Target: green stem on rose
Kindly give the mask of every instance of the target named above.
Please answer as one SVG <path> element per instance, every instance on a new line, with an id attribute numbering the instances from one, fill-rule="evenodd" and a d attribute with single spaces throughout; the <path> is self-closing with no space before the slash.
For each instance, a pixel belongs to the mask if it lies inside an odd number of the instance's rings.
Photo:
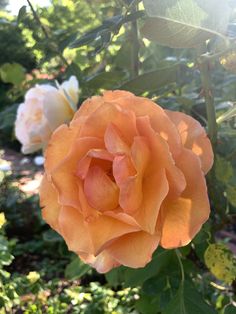
<path id="1" fill-rule="evenodd" d="M 215 146 L 217 141 L 217 128 L 216 115 L 214 102 L 213 91 L 212 93 L 211 77 L 209 67 L 209 60 L 207 60 L 199 58 L 198 61 L 198 65 L 199 67 L 203 91 L 206 105 L 207 116 L 208 126 L 208 133 L 212 143 L 214 147 Z"/>
<path id="2" fill-rule="evenodd" d="M 180 266 L 181 274 L 181 285 L 183 285 L 185 280 L 185 277 L 183 264 L 181 258 L 181 254 L 179 250 L 177 249 L 175 249 L 175 252 Z"/>

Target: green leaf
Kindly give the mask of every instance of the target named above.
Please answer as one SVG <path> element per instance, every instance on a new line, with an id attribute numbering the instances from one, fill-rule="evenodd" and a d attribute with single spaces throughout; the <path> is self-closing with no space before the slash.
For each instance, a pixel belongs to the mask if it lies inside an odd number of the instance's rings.
<path id="1" fill-rule="evenodd" d="M 216 158 L 215 171 L 216 176 L 217 180 L 218 180 L 224 183 L 228 183 L 231 178 L 233 175 L 233 168 L 230 162 L 223 158 L 218 155 Z"/>
<path id="2" fill-rule="evenodd" d="M 167 284 L 167 277 L 165 276 L 157 276 L 153 277 L 144 282 L 143 286 L 142 288 L 144 293 L 151 296 L 155 296 L 159 293 L 161 292 L 166 288 Z"/>
<path id="3" fill-rule="evenodd" d="M 86 264 L 83 263 L 79 258 L 80 257 L 75 257 L 70 264 L 68 264 L 65 270 L 65 277 L 68 279 L 78 279 L 80 278 L 90 270 L 90 266 Z"/>
<path id="4" fill-rule="evenodd" d="M 105 275 L 107 281 L 111 286 L 116 287 L 122 283 L 124 275 L 124 268 L 122 267 L 118 267 L 113 269 L 107 273 Z"/>
<path id="5" fill-rule="evenodd" d="M 189 282 L 185 281 L 184 284 L 180 285 L 179 289 L 177 293 L 171 301 L 163 312 L 162 314 L 206 314 L 204 313 L 211 314 L 216 314 L 215 310 L 206 303 L 202 297 L 193 286 Z"/>
<path id="6" fill-rule="evenodd" d="M 56 232 L 55 231 L 50 229 L 50 230 L 45 231 L 43 234 L 43 240 L 46 242 L 53 242 L 51 243 L 59 242 L 63 241 L 62 237 Z"/>
<path id="7" fill-rule="evenodd" d="M 135 303 L 135 307 L 138 312 L 138 313 L 147 314 L 156 314 L 160 311 L 157 310 L 160 309 L 160 295 L 156 296 L 156 297 L 145 295 L 141 295 L 140 299 L 136 302 Z"/>
<path id="8" fill-rule="evenodd" d="M 236 312 L 236 307 L 233 305 L 232 304 L 228 305 L 224 310 L 224 313 L 222 314 L 235 314 Z"/>
<path id="9" fill-rule="evenodd" d="M 213 244 L 209 245 L 204 255 L 204 257 L 206 265 L 214 276 L 218 279 L 223 281 L 228 284 L 231 284 L 236 278 L 236 261 L 232 253 L 226 245 L 222 243 L 215 243 L 217 244 Z"/>
<path id="10" fill-rule="evenodd" d="M 236 116 L 236 106 L 235 102 L 232 108 L 231 108 L 223 114 L 217 118 L 217 123 L 220 124 L 223 122 L 224 122 L 231 119 Z"/>
<path id="11" fill-rule="evenodd" d="M 6 265 L 6 266 L 10 265 L 14 258 L 9 252 L 3 251 L 4 252 L 0 252 L 0 265 Z"/>
<path id="12" fill-rule="evenodd" d="M 112 72 L 103 72 L 96 75 L 88 79 L 85 85 L 86 88 L 93 89 L 106 89 L 113 88 L 113 90 L 115 86 L 119 86 L 120 82 L 125 78 L 126 73 L 125 73 L 121 71 L 114 71 Z"/>
<path id="13" fill-rule="evenodd" d="M 226 191 L 228 201 L 229 201 L 232 206 L 236 207 L 236 187 L 234 186 L 228 185 Z"/>
<path id="14" fill-rule="evenodd" d="M 126 286 L 135 286 L 142 285 L 144 281 L 154 276 L 158 276 L 161 272 L 162 275 L 167 274 L 167 275 L 171 273 L 172 272 L 179 271 L 177 257 L 176 259 L 176 254 L 171 250 L 165 250 L 167 251 L 162 251 L 157 254 L 154 255 L 150 263 L 145 266 L 144 268 L 134 269 L 128 269 L 128 267 L 125 271 L 125 282 Z"/>
<path id="15" fill-rule="evenodd" d="M 188 48 L 195 47 L 216 35 L 223 37 L 226 32 L 230 14 L 230 8 L 227 1 L 209 0 L 164 0 L 144 0 L 144 5 L 149 17 L 146 22 L 142 30 L 144 36 L 151 40 L 157 41 L 161 44 L 176 48 Z"/>
<path id="16" fill-rule="evenodd" d="M 20 9 L 18 13 L 17 20 L 18 25 L 22 20 L 23 20 L 27 13 L 27 12 L 26 8 L 27 9 L 26 5 L 23 5 Z"/>
<path id="17" fill-rule="evenodd" d="M 145 92 L 154 91 L 168 84 L 175 83 L 178 79 L 179 76 L 180 78 L 180 72 L 181 68 L 179 64 L 177 64 L 177 65 L 160 69 L 150 72 L 141 75 L 123 84 L 119 89 L 127 90 L 136 94 L 141 94 Z M 183 76 L 183 71 L 182 74 Z"/>
<path id="18" fill-rule="evenodd" d="M 6 63 L 0 67 L 0 75 L 3 82 L 7 83 L 11 83 L 15 85 L 19 85 L 25 78 L 25 70 L 20 64 L 16 63 Z"/>

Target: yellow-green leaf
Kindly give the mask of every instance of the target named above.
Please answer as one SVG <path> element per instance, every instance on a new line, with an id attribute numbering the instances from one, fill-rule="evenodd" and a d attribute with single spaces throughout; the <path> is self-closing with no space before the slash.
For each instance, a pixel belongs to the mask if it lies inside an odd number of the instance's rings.
<path id="1" fill-rule="evenodd" d="M 3 82 L 7 83 L 11 83 L 15 85 L 17 85 L 21 83 L 25 78 L 25 70 L 20 64 L 16 63 L 6 63 L 2 65 L 0 69 L 0 76 Z"/>
<path id="2" fill-rule="evenodd" d="M 210 244 L 205 252 L 204 257 L 206 265 L 214 276 L 218 279 L 223 281 L 228 284 L 231 284 L 236 277 L 236 261 L 232 253 L 229 249 L 225 244 L 217 243 L 215 244 Z"/>

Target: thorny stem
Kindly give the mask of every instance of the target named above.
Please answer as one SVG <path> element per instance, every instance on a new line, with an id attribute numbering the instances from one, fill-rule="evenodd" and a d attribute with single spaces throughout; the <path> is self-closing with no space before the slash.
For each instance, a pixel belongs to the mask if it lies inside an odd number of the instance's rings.
<path id="1" fill-rule="evenodd" d="M 35 19 L 41 28 L 45 36 L 48 41 L 48 42 L 52 42 L 52 40 L 50 36 L 47 31 L 47 30 L 41 22 L 39 17 L 32 4 L 30 0 L 27 0 L 28 5 L 29 5 Z M 70 65 L 59 50 L 58 47 L 55 47 L 55 51 L 58 55 L 63 63 L 68 67 L 70 67 Z"/>
<path id="2" fill-rule="evenodd" d="M 216 115 L 214 101 L 213 92 L 212 94 L 211 78 L 209 68 L 209 61 L 204 61 L 203 63 L 199 57 L 198 63 L 201 79 L 204 95 L 206 106 L 207 115 L 208 127 L 208 133 L 210 138 L 213 145 L 213 146 L 216 145 L 217 139 L 217 128 Z"/>
<path id="3" fill-rule="evenodd" d="M 137 21 L 136 19 L 131 22 L 131 39 L 132 43 L 131 52 L 131 78 L 134 78 L 138 76 L 139 72 L 139 45 L 138 32 Z M 137 9 L 137 5 L 135 4 L 134 3 L 132 10 L 133 13 L 135 13 Z"/>

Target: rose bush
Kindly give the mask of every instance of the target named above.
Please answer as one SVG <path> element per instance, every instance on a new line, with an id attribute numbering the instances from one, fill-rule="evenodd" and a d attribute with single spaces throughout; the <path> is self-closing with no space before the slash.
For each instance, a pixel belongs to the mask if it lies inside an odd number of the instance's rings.
<path id="1" fill-rule="evenodd" d="M 41 85 L 37 85 L 26 93 L 24 103 L 20 104 L 17 111 L 17 116 L 15 124 L 15 135 L 22 145 L 22 152 L 26 154 L 34 152 L 40 149 L 45 148 L 53 131 L 60 125 L 71 120 L 76 110 L 76 106 L 78 101 L 78 82 L 75 76 L 72 76 L 69 80 L 60 85 L 56 88 L 48 84 Z"/>
<path id="2" fill-rule="evenodd" d="M 53 134 L 46 151 L 45 172 L 40 192 L 43 217 L 50 226 L 63 236 L 70 250 L 76 252 L 84 262 L 88 263 L 101 272 L 106 272 L 116 266 L 123 265 L 135 268 L 144 266 L 150 261 L 152 254 L 159 244 L 164 248 L 169 249 L 187 245 L 196 234 L 209 216 L 209 204 L 206 184 L 204 176 L 212 166 L 213 156 L 211 145 L 204 130 L 198 122 L 189 116 L 182 113 L 164 110 L 149 99 L 137 97 L 127 91 L 106 91 L 102 97 L 96 96 L 85 101 L 75 115 L 69 126 L 63 124 Z"/>

